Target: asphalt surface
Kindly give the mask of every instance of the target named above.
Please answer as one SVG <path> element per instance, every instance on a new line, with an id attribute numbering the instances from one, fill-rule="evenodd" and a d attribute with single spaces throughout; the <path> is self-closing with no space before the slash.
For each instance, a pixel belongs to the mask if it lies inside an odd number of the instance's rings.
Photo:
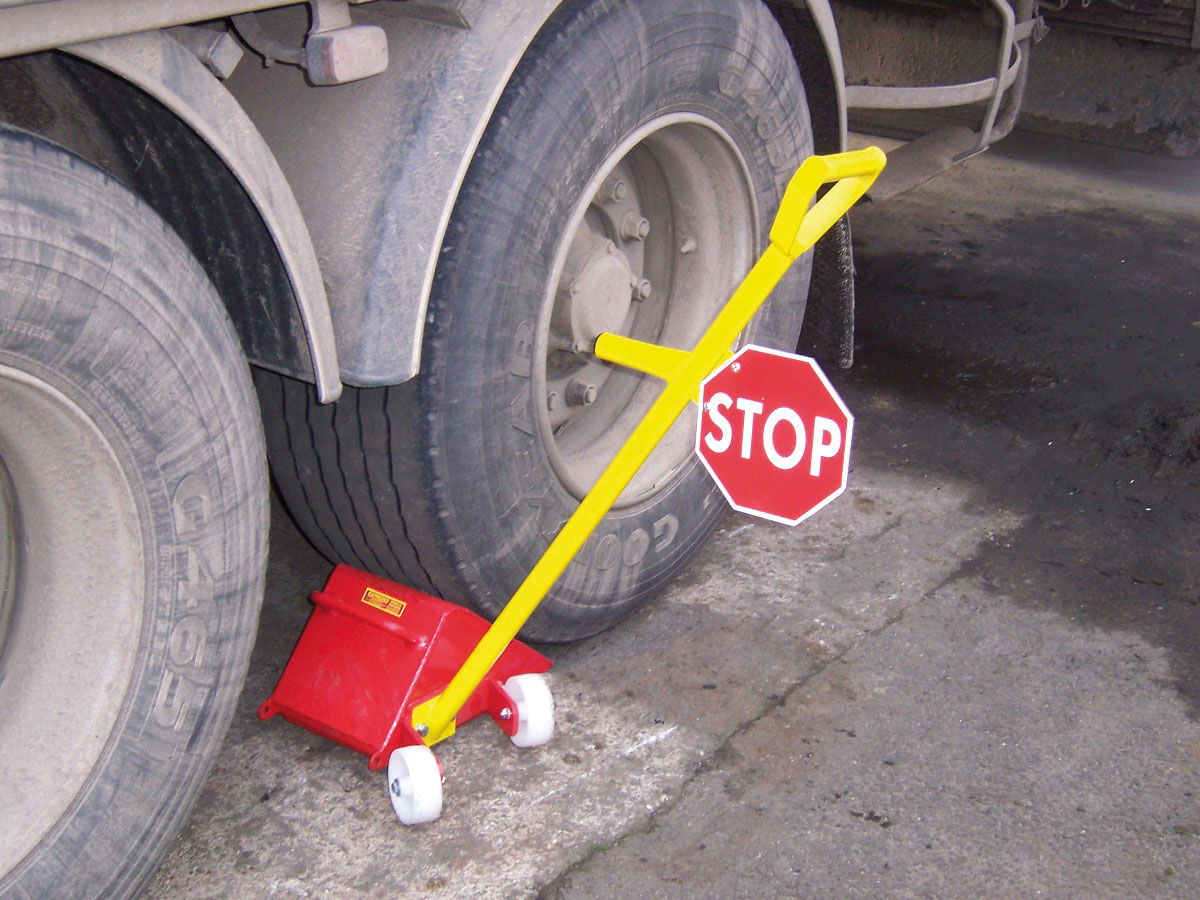
<path id="1" fill-rule="evenodd" d="M 854 212 L 859 282 L 859 343 L 855 369 L 830 375 L 858 418 L 850 491 L 795 530 L 731 513 L 711 546 L 658 602 L 606 635 L 549 651 L 560 729 L 547 747 L 519 752 L 486 722 L 463 728 L 439 753 L 447 773 L 445 811 L 437 824 L 405 830 L 394 819 L 382 779 L 362 758 L 276 719 L 259 723 L 253 711 L 271 689 L 308 614 L 304 599 L 330 571 L 276 508 L 266 608 L 250 677 L 231 735 L 192 817 L 152 886 L 150 897 L 978 897 L 1200 897 L 1200 218 L 1200 161 L 1156 158 L 1050 139 L 1020 136 L 905 196 Z"/>

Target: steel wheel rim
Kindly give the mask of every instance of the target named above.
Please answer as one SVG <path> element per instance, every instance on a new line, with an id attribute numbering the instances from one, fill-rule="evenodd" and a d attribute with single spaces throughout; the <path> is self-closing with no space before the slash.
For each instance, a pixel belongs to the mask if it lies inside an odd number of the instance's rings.
<path id="1" fill-rule="evenodd" d="M 0 845 L 0 873 L 17 865 L 70 806 L 102 756 L 119 719 L 138 660 L 145 590 L 142 531 L 135 498 L 113 446 L 79 405 L 55 387 L 25 371 L 0 365 L 0 458 L 5 473 L 0 490 L 9 553 L 0 567 L 0 584 L 6 584 L 8 621 L 0 664 L 0 772 L 0 833 L 14 836 Z"/>
<path id="2" fill-rule="evenodd" d="M 12 609 L 15 602 L 16 592 L 17 558 L 19 540 L 15 490 L 10 476 L 2 458 L 0 458 L 0 678 L 4 670 L 4 661 Z"/>
<path id="3" fill-rule="evenodd" d="M 582 193 L 557 248 L 538 323 L 532 377 L 538 428 L 553 471 L 567 491 L 581 500 L 661 390 L 661 382 L 595 360 L 589 353 L 597 333 L 605 330 L 669 346 L 690 349 L 752 263 L 759 247 L 758 211 L 748 167 L 730 136 L 712 120 L 693 113 L 674 113 L 653 119 L 626 138 L 606 159 Z M 691 462 L 695 411 L 688 408 L 615 504 L 617 508 L 645 502 L 669 486 Z M 629 299 L 619 298 L 624 275 Z"/>

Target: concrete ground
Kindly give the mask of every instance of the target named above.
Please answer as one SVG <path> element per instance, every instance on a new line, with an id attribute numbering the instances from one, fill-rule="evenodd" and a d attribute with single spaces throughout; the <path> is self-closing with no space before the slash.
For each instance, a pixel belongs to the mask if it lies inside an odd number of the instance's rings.
<path id="1" fill-rule="evenodd" d="M 519 752 L 490 724 L 476 722 L 443 745 L 447 803 L 437 824 L 406 830 L 394 820 L 381 776 L 357 756 L 277 719 L 259 723 L 253 710 L 270 691 L 308 614 L 304 599 L 330 571 L 277 510 L 266 608 L 249 682 L 236 721 L 201 799 L 149 892 L 152 897 L 977 897 L 1200 897 L 1200 164 L 1021 136 L 910 194 L 854 213 L 859 272 L 859 350 L 854 370 L 831 375 L 858 418 L 850 491 L 795 530 L 731 513 L 714 542 L 660 601 L 606 635 L 551 650 L 560 731 L 547 747 Z"/>

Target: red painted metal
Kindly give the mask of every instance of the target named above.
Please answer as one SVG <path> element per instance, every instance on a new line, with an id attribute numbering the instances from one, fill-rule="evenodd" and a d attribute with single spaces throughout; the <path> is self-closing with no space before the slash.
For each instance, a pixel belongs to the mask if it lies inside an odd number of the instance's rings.
<path id="1" fill-rule="evenodd" d="M 696 450 L 733 508 L 792 526 L 810 516 L 844 491 L 848 476 L 853 417 L 814 359 L 750 345 L 745 347 L 702 383 Z"/>
<path id="2" fill-rule="evenodd" d="M 370 757 L 372 770 L 385 765 L 394 748 L 425 743 L 413 728 L 412 710 L 441 692 L 487 629 L 489 622 L 469 610 L 350 567 L 337 565 L 323 591 L 313 594 L 314 610 L 273 693 L 258 709 L 262 720 L 278 714 L 288 721 Z M 459 725 L 486 712 L 510 737 L 518 726 L 516 708 L 502 685 L 512 675 L 545 672 L 552 662 L 522 643 L 514 639 L 455 718 Z"/>

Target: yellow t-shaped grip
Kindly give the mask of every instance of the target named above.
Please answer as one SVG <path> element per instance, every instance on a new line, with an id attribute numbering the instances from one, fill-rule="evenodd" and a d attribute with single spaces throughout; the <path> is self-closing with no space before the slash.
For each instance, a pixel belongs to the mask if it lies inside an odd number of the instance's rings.
<path id="1" fill-rule="evenodd" d="M 873 146 L 862 150 L 827 156 L 813 156 L 804 162 L 789 182 L 770 233 L 770 242 L 793 259 L 807 250 L 863 196 L 887 162 L 882 150 Z M 831 182 L 837 182 L 815 205 L 810 205 L 820 187 Z"/>

